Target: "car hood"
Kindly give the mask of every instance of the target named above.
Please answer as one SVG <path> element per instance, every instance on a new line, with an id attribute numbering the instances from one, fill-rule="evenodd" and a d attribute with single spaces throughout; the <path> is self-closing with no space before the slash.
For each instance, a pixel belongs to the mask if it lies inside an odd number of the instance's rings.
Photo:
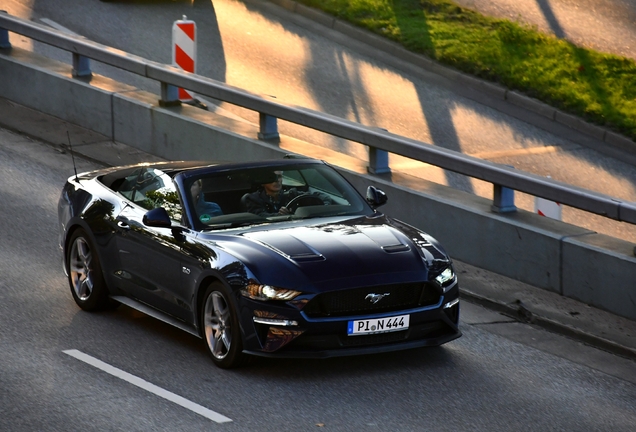
<path id="1" fill-rule="evenodd" d="M 354 286 L 369 286 L 427 280 L 429 269 L 434 262 L 448 262 L 448 257 L 432 238 L 410 226 L 382 217 L 376 217 L 301 226 L 288 226 L 276 229 L 262 229 L 244 232 L 234 237 L 232 242 L 223 242 L 223 247 L 243 262 L 261 283 L 306 290 L 316 289 L 322 291 Z"/>

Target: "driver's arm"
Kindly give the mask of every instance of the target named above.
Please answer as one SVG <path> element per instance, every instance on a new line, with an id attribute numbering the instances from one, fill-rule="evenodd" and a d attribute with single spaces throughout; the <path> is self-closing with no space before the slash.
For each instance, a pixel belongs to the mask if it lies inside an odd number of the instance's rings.
<path id="1" fill-rule="evenodd" d="M 284 203 L 279 210 L 278 214 L 285 215 L 290 214 L 289 210 L 286 206 L 292 199 L 302 194 L 302 192 L 299 192 L 295 187 L 283 192 L 283 201 Z"/>

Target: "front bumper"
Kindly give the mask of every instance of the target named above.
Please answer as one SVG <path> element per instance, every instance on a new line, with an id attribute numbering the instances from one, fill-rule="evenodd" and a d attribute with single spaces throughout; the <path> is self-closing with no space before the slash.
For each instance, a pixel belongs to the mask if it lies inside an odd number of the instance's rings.
<path id="1" fill-rule="evenodd" d="M 302 312 L 290 313 L 290 308 L 283 305 L 264 308 L 271 305 L 245 299 L 241 312 L 243 329 L 245 333 L 244 352 L 259 356 L 285 358 L 322 358 L 368 354 L 403 350 L 429 346 L 438 346 L 458 338 L 462 335 L 458 325 L 460 305 L 457 290 L 453 290 L 453 298 L 441 297 L 439 303 L 432 306 L 360 316 L 352 316 L 332 318 L 309 318 Z M 405 314 L 410 315 L 410 325 L 406 330 L 366 335 L 348 336 L 347 329 L 349 321 L 353 320 L 381 318 Z"/>

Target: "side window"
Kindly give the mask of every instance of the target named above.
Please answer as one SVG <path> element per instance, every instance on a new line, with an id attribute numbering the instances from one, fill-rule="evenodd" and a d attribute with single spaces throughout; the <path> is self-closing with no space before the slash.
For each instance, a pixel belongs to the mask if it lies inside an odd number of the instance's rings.
<path id="1" fill-rule="evenodd" d="M 131 174 L 122 179 L 113 182 L 113 189 L 115 190 L 129 200 L 135 201 L 135 186 L 138 178 L 141 173 L 145 168 L 143 169 L 137 169 Z"/>
<path id="2" fill-rule="evenodd" d="M 139 206 L 149 210 L 160 207 L 164 207 L 172 219 L 176 221 L 181 221 L 182 215 L 182 207 L 176 189 L 172 180 L 169 176 L 160 170 L 152 168 L 140 168 L 125 178 L 121 185 L 116 191 Z"/>
<path id="3" fill-rule="evenodd" d="M 145 196 L 145 199 L 137 204 L 149 210 L 160 207 L 163 207 L 168 213 L 171 219 L 175 221 L 181 221 L 182 217 L 182 206 L 177 191 L 171 178 L 160 170 L 154 169 L 149 169 L 145 175 L 145 183 L 141 190 Z"/>

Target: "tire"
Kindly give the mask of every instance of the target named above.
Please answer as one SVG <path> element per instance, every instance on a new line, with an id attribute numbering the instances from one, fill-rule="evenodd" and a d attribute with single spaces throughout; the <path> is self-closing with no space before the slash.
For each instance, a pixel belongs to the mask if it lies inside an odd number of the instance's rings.
<path id="1" fill-rule="evenodd" d="M 73 234 L 70 239 L 66 257 L 66 263 L 68 271 L 68 279 L 72 295 L 77 305 L 82 309 L 88 311 L 93 311 L 110 309 L 117 307 L 118 303 L 110 299 L 108 290 L 104 280 L 101 266 L 94 245 L 84 230 L 78 229 Z"/>
<path id="2" fill-rule="evenodd" d="M 234 301 L 229 291 L 223 284 L 217 282 L 212 284 L 206 289 L 201 306 L 201 327 L 206 348 L 216 366 L 226 369 L 238 367 L 245 364 L 249 357 L 242 352 L 243 346 L 237 311 Z"/>

